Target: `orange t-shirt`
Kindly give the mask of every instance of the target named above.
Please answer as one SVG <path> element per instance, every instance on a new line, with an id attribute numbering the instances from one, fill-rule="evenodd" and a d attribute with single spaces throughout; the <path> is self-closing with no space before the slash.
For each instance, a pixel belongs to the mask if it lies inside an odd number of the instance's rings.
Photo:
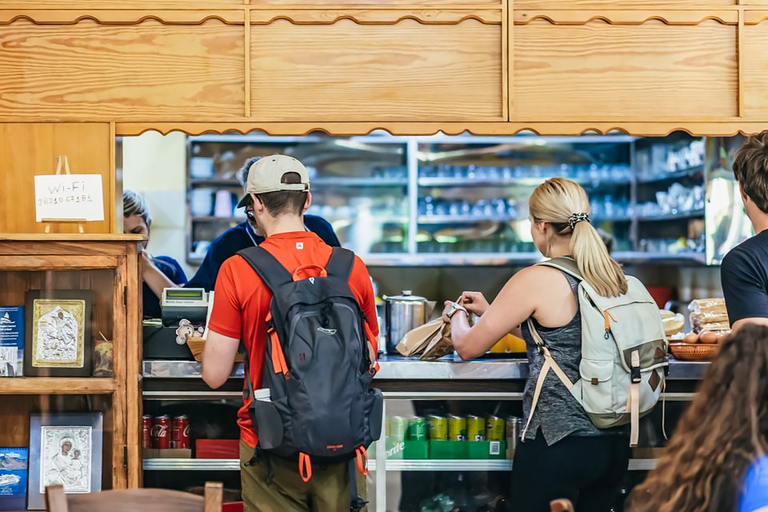
<path id="1" fill-rule="evenodd" d="M 246 260 L 238 254 L 225 261 L 221 268 L 215 285 L 214 304 L 208 328 L 222 335 L 242 340 L 248 352 L 250 377 L 255 390 L 261 386 L 264 359 L 266 348 L 266 319 L 272 297 L 272 293 Z M 259 245 L 268 251 L 292 274 L 301 265 L 319 264 L 325 266 L 331 257 L 332 249 L 314 233 L 302 231 L 274 234 Z M 356 257 L 348 283 L 363 312 L 374 335 L 378 336 L 377 316 L 372 285 L 367 269 L 360 258 Z M 258 438 L 248 413 L 250 400 L 239 409 L 238 418 L 242 439 L 249 447 L 256 448 Z"/>

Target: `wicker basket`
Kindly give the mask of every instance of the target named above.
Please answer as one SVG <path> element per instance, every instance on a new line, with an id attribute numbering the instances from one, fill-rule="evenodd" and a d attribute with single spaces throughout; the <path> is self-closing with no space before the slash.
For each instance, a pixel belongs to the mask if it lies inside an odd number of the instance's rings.
<path id="1" fill-rule="evenodd" d="M 199 362 L 202 361 L 202 357 L 205 344 L 205 339 L 196 337 L 194 338 L 187 336 L 187 344 L 195 360 Z M 239 352 L 236 354 L 235 361 L 238 362 L 243 362 L 242 356 Z"/>
<path id="2" fill-rule="evenodd" d="M 697 344 L 675 343 L 670 343 L 670 349 L 674 357 L 679 360 L 688 361 L 707 361 L 713 359 L 717 354 L 720 346 L 716 344 Z"/>

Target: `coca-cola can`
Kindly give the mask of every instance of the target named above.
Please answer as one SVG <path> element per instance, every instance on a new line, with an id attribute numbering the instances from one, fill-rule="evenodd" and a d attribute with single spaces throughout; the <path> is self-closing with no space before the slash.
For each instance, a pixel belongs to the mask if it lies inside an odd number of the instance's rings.
<path id="1" fill-rule="evenodd" d="M 186 449 L 190 448 L 190 441 L 189 437 L 190 425 L 187 416 L 183 415 L 174 418 L 172 426 L 172 447 L 178 449 Z"/>
<path id="2" fill-rule="evenodd" d="M 152 426 L 151 435 L 153 448 L 158 449 L 170 449 L 171 433 L 171 421 L 168 415 L 163 415 L 155 418 Z"/>
<path id="3" fill-rule="evenodd" d="M 142 420 L 142 449 L 152 449 L 152 437 L 151 433 L 153 420 L 151 415 L 143 415 Z"/>

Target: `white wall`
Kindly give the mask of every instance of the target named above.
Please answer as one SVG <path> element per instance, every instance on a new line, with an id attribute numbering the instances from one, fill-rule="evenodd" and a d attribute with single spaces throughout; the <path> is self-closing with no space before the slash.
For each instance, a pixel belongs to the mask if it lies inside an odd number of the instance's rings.
<path id="1" fill-rule="evenodd" d="M 152 218 L 151 235 L 148 249 L 154 255 L 170 256 L 179 262 L 189 278 L 195 270 L 186 263 L 186 246 L 187 234 L 185 222 L 186 208 L 186 135 L 177 131 L 165 136 L 151 131 L 136 137 L 123 137 L 123 188 L 141 194 L 147 202 Z"/>

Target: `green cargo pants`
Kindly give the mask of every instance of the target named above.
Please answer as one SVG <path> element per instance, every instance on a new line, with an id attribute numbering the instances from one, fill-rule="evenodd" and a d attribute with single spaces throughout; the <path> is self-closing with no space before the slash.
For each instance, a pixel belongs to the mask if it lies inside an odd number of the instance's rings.
<path id="1" fill-rule="evenodd" d="M 267 465 L 263 459 L 248 467 L 244 466 L 254 454 L 254 450 L 240 440 L 240 460 L 242 495 L 245 506 L 245 512 L 348 512 L 350 507 L 349 472 L 347 462 L 324 467 L 314 464 L 312 478 L 306 483 L 302 481 L 297 463 L 276 457 L 269 457 L 273 479 L 268 485 L 266 481 Z M 367 500 L 365 476 L 356 471 L 357 494 Z M 360 511 L 367 512 L 367 506 Z"/>

